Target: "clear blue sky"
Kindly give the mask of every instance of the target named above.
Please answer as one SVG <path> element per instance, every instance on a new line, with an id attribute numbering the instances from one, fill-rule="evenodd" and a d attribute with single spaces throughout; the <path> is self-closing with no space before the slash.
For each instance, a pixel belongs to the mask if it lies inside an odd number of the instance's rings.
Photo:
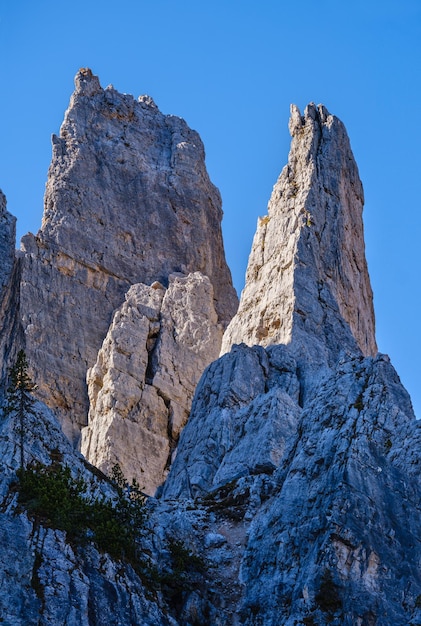
<path id="1" fill-rule="evenodd" d="M 346 3 L 339 0 L 211 0 L 101 0 L 36 0 L 0 0 L 0 77 L 2 88 L 0 103 L 0 187 L 8 197 L 8 209 L 18 217 L 18 236 L 37 231 L 41 223 L 44 187 L 51 155 L 50 135 L 58 132 L 73 89 L 73 77 L 80 67 L 90 66 L 104 87 L 112 83 L 117 90 L 135 95 L 149 93 L 163 112 L 181 116 L 199 132 L 205 144 L 209 174 L 221 191 L 225 216 L 223 226 L 227 257 L 238 292 L 243 286 L 245 269 L 258 215 L 264 215 L 272 187 L 287 158 L 290 140 L 287 128 L 290 102 L 303 109 L 309 101 L 321 102 L 346 124 L 365 190 L 365 222 L 367 257 L 374 292 L 379 350 L 389 354 L 405 386 L 410 390 L 417 416 L 421 418 L 421 329 L 421 218 L 420 214 L 421 158 L 421 2 L 417 0 L 356 0 Z"/>

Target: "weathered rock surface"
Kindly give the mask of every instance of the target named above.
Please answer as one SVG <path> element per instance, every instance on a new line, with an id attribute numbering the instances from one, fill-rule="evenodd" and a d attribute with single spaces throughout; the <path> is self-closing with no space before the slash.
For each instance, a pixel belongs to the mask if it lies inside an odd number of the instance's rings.
<path id="1" fill-rule="evenodd" d="M 420 499 L 421 494 L 420 465 L 421 422 L 415 421 L 411 403 L 387 357 L 344 356 L 332 371 L 319 380 L 317 393 L 301 408 L 296 400 L 300 382 L 288 346 L 250 347 L 241 344 L 207 368 L 198 387 L 189 421 L 181 436 L 177 455 L 164 488 L 163 497 L 177 501 L 194 498 L 215 514 L 213 530 L 228 516 L 231 536 L 242 538 L 230 556 L 241 563 L 230 582 L 235 593 L 226 592 L 227 607 L 240 625 L 351 624 L 403 625 L 420 618 L 421 578 L 419 567 L 421 548 L 418 536 L 421 522 Z M 221 569 L 215 571 L 215 582 L 224 580 Z"/>
<path id="2" fill-rule="evenodd" d="M 420 502 L 421 484 L 419 472 L 420 458 L 421 424 L 415 421 L 410 400 L 387 358 L 380 355 L 375 359 L 358 357 L 340 362 L 334 373 L 320 385 L 319 391 L 303 412 L 292 453 L 282 461 L 273 478 L 274 490 L 253 520 L 241 570 L 241 580 L 245 586 L 242 624 L 256 624 L 257 614 L 263 624 L 273 625 L 281 623 L 290 626 L 297 623 L 351 625 L 357 624 L 398 625 L 419 622 L 421 577 L 418 565 L 421 553 L 418 535 L 421 522 Z M 268 604 L 267 597 L 277 598 Z"/>
<path id="3" fill-rule="evenodd" d="M 294 440 L 301 414 L 301 409 L 298 404 L 299 384 L 297 377 L 295 360 L 288 355 L 284 346 L 274 346 L 266 352 L 261 346 L 250 347 L 242 343 L 208 367 L 198 386 L 188 425 L 182 435 L 173 467 L 164 488 L 164 498 L 193 497 L 202 496 L 226 483 L 244 476 L 267 473 L 272 474 L 288 451 L 290 441 Z"/>
<path id="4" fill-rule="evenodd" d="M 354 349 L 356 343 L 364 355 L 376 355 L 372 293 L 366 264 L 362 221 L 363 191 L 344 125 L 321 105 L 310 104 L 302 117 L 295 106 L 291 107 L 290 129 L 292 141 L 288 162 L 274 187 L 266 217 L 259 218 L 246 275 L 246 285 L 243 291 L 238 312 L 228 327 L 223 342 L 222 352 L 227 352 L 234 343 L 269 345 L 294 342 L 299 350 L 317 353 L 331 365 L 335 362 L 340 351 L 347 348 Z"/>
<path id="5" fill-rule="evenodd" d="M 170 274 L 168 290 L 156 282 L 151 287 L 141 284 L 132 286 L 126 296 L 126 301 L 117 311 L 94 366 L 88 372 L 88 391 L 90 399 L 89 424 L 82 430 L 81 451 L 90 462 L 108 474 L 114 464 L 118 463 L 128 479 L 136 478 L 146 493 L 153 494 L 165 479 L 180 432 L 187 421 L 196 384 L 206 366 L 218 356 L 223 330 L 217 323 L 212 286 L 208 278 L 197 272 L 188 276 Z"/>
<path id="6" fill-rule="evenodd" d="M 16 219 L 6 210 L 6 196 L 0 191 L 0 314 L 0 387 L 4 384 L 7 368 L 10 364 L 10 355 L 14 356 L 14 338 L 19 334 L 18 323 L 19 279 L 20 270 L 18 261 L 15 257 L 16 229 Z"/>
<path id="7" fill-rule="evenodd" d="M 226 333 L 223 356 L 208 366 L 197 387 L 189 419 L 180 436 L 176 454 L 159 499 L 149 497 L 147 526 L 139 531 L 139 543 L 156 575 L 152 594 L 129 566 L 98 552 L 94 545 L 71 546 L 64 533 L 33 522 L 17 505 L 13 482 L 20 454 L 11 416 L 0 421 L 0 583 L 0 616 L 9 624 L 80 625 L 119 624 L 243 626 L 403 626 L 421 624 L 421 508 L 421 423 L 415 420 L 410 400 L 387 356 L 376 354 L 371 294 L 365 259 L 361 216 L 362 189 L 343 125 L 321 106 L 308 105 L 304 117 L 293 107 L 290 127 L 293 137 L 289 162 L 274 189 L 267 216 L 261 220 L 254 242 L 240 309 Z M 21 295 L 26 301 L 26 336 L 34 357 L 39 327 L 48 328 L 54 295 L 59 306 L 51 327 L 79 330 L 72 348 L 85 365 L 92 354 L 89 376 L 90 421 L 82 436 L 87 455 L 105 469 L 115 460 L 143 469 L 149 493 L 161 483 L 176 439 L 182 428 L 200 368 L 217 354 L 223 320 L 212 274 L 183 266 L 183 275 L 169 271 L 161 283 L 119 276 L 113 248 L 101 260 L 81 261 L 84 241 L 74 243 L 78 252 L 64 257 L 61 237 L 76 230 L 76 203 L 77 188 L 68 175 L 49 197 L 73 193 L 68 215 L 49 208 L 39 238 L 27 237 Z M 121 122 L 131 99 L 102 88 L 91 74 L 83 72 L 57 149 L 60 157 L 77 171 L 80 161 L 69 158 L 72 150 L 89 153 L 96 113 L 89 106 L 120 97 L 118 108 L 110 107 L 110 124 Z M 25 459 L 46 462 L 58 456 L 91 483 L 91 489 L 108 496 L 112 486 L 71 448 L 50 410 L 38 403 L 36 416 L 28 418 L 25 442 Z M 84 402 L 82 395 L 73 399 L 65 387 L 77 370 L 64 356 L 65 338 L 56 336 L 48 349 L 55 360 L 53 397 L 59 406 L 66 396 L 69 409 Z M 73 297 L 85 313 L 70 324 L 65 306 Z M 81 120 L 73 112 L 84 97 L 85 135 L 71 134 Z M 102 315 L 115 297 L 119 307 L 106 325 Z M 100 322 L 104 327 L 96 350 L 89 334 Z M 139 103 L 152 116 L 165 120 L 149 100 Z M 96 203 L 87 186 L 80 197 Z M 89 170 L 97 193 L 102 197 L 93 169 Z M 8 294 L 14 269 L 4 283 Z M 38 308 L 28 309 L 31 293 Z M 84 228 L 89 239 L 91 215 Z M 36 296 L 35 284 L 45 289 Z M 45 288 L 53 276 L 51 292 Z"/>
<path id="8" fill-rule="evenodd" d="M 16 237 L 15 228 L 16 219 L 6 210 L 6 196 L 0 191 L 0 249 L 1 267 L 2 269 L 0 277 L 0 295 L 3 300 L 4 289 L 8 286 L 15 261 L 15 241 Z"/>
<path id="9" fill-rule="evenodd" d="M 111 321 L 113 311 L 120 306 L 130 285 L 141 282 L 147 284 L 157 280 L 167 286 L 169 273 L 199 271 L 208 276 L 214 289 L 215 305 L 220 323 L 226 325 L 236 310 L 237 299 L 224 256 L 220 224 L 222 216 L 220 194 L 209 180 L 204 163 L 204 150 L 200 138 L 181 118 L 163 115 L 149 97 L 143 95 L 136 102 L 131 95 L 120 94 L 111 87 L 102 89 L 97 78 L 88 70 L 80 70 L 75 79 L 76 87 L 58 137 L 53 136 L 53 156 L 48 178 L 42 227 L 37 236 L 28 235 L 21 240 L 24 251 L 20 303 L 27 355 L 38 384 L 38 396 L 61 416 L 66 433 L 73 439 L 77 438 L 80 427 L 86 425 L 88 402 L 85 380 L 86 370 L 94 364 Z"/>
<path id="10" fill-rule="evenodd" d="M 64 624 L 71 626 L 100 626 L 105 622 L 113 626 L 122 625 L 174 626 L 178 623 L 168 615 L 168 607 L 160 607 L 159 599 L 154 599 L 130 566 L 114 561 L 106 554 L 100 553 L 92 543 L 82 547 L 69 542 L 65 532 L 48 527 L 29 518 L 24 510 L 17 504 L 16 491 L 13 487 L 19 462 L 19 448 L 18 439 L 12 418 L 2 419 L 0 425 L 0 451 L 2 462 L 0 477 L 0 582 L 2 590 L 0 597 L 0 614 L 2 622 L 11 626 L 56 626 Z M 37 403 L 35 416 L 26 416 L 25 449 L 25 463 L 36 461 L 49 465 L 53 457 L 61 459 L 61 463 L 72 468 L 72 474 L 92 485 L 98 496 L 110 497 L 110 485 L 93 475 L 82 456 L 75 453 L 52 413 L 43 404 Z"/>
<path id="11" fill-rule="evenodd" d="M 230 518 L 230 538 L 237 537 L 231 559 L 237 566 L 230 570 L 231 586 L 218 569 L 215 573 L 214 586 L 225 588 L 225 609 L 231 616 L 231 623 L 272 626 L 305 624 L 380 625 L 419 623 L 421 616 L 421 546 L 419 542 L 421 482 L 419 473 L 421 428 L 414 416 L 410 399 L 386 355 L 372 356 L 376 349 L 371 292 L 365 261 L 361 219 L 362 191 L 343 125 L 320 107 L 309 106 L 303 119 L 293 107 L 290 125 L 293 139 L 289 162 L 275 187 L 267 217 L 260 221 L 254 242 L 239 310 L 226 331 L 223 350 L 232 349 L 207 368 L 198 386 L 187 425 L 181 435 L 175 460 L 163 489 L 163 498 L 171 502 L 193 499 L 215 513 L 213 533 L 222 534 L 215 521 Z M 217 557 L 224 561 L 222 544 Z"/>

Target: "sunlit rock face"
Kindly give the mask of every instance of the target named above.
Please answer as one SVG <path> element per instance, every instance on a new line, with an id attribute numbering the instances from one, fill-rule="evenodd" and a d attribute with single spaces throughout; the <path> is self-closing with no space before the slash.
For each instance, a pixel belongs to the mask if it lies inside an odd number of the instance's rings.
<path id="1" fill-rule="evenodd" d="M 90 405 L 88 426 L 82 430 L 81 451 L 91 463 L 109 475 L 114 464 L 118 463 L 127 479 L 136 479 L 146 493 L 153 495 L 165 479 L 181 431 L 187 421 L 195 388 L 201 374 L 207 365 L 218 356 L 223 330 L 217 323 L 212 286 L 208 278 L 197 272 L 187 276 L 170 274 L 168 290 L 156 282 L 151 287 L 139 283 L 131 287 L 124 303 L 116 312 L 95 364 L 88 372 L 87 380 Z"/>
<path id="2" fill-rule="evenodd" d="M 104 89 L 90 70 L 82 69 L 76 75 L 74 92 L 58 137 L 53 135 L 53 155 L 48 177 L 42 226 L 36 237 L 30 234 L 21 240 L 24 253 L 21 288 L 21 316 L 28 358 L 38 385 L 37 395 L 59 414 L 68 437 L 77 440 L 80 427 L 87 424 L 88 402 L 85 379 L 87 369 L 93 365 L 111 322 L 113 311 L 123 303 L 125 294 L 132 284 L 159 281 L 167 287 L 169 275 L 174 272 L 189 273 L 199 271 L 209 278 L 213 287 L 218 323 L 226 326 L 237 308 L 237 299 L 225 260 L 221 231 L 222 210 L 219 192 L 210 181 L 205 167 L 203 146 L 198 134 L 189 128 L 182 118 L 162 114 L 149 96 L 142 96 L 136 101 L 132 96 L 119 93 L 110 86 Z"/>
<path id="3" fill-rule="evenodd" d="M 249 345 L 296 344 L 298 349 L 319 351 L 331 365 L 342 349 L 358 347 L 364 355 L 375 355 L 377 351 L 375 338 L 372 294 L 366 263 L 362 221 L 363 191 L 345 128 L 339 119 L 328 113 L 325 107 L 309 104 L 302 117 L 297 107 L 292 106 L 289 126 L 292 140 L 288 162 L 274 187 L 266 216 L 259 218 L 247 269 L 246 282 L 238 312 L 228 327 L 224 338 L 222 352 L 228 351 L 233 344 L 244 342 Z"/>

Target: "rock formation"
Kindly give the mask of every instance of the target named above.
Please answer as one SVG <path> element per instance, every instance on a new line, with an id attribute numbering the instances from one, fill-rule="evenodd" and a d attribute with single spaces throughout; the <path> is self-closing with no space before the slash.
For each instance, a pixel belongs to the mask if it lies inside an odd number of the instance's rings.
<path id="1" fill-rule="evenodd" d="M 293 141 L 288 164 L 274 188 L 267 217 L 259 220 L 239 309 L 225 333 L 222 352 L 234 347 L 206 369 L 196 392 L 189 421 L 180 438 L 177 454 L 162 493 L 167 501 L 194 500 L 231 519 L 230 535 L 241 539 L 233 553 L 237 568 L 230 574 L 237 582 L 225 596 L 234 623 L 249 625 L 347 624 L 406 624 L 420 618 L 421 578 L 418 567 L 421 551 L 417 537 L 421 521 L 419 507 L 421 484 L 419 477 L 421 431 L 408 397 L 386 355 L 373 356 L 376 350 L 371 292 L 364 254 L 362 219 L 362 189 L 343 125 L 322 107 L 308 106 L 303 118 L 293 106 L 290 124 Z"/>
<path id="2" fill-rule="evenodd" d="M 416 422 L 410 400 L 387 356 L 376 353 L 371 290 L 365 261 L 362 220 L 362 188 L 343 125 L 322 106 L 309 105 L 303 115 L 293 106 L 289 128 L 293 137 L 289 161 L 274 188 L 267 215 L 259 220 L 239 310 L 225 332 L 221 357 L 208 365 L 196 388 L 189 419 L 184 427 L 194 387 L 202 368 L 217 356 L 223 327 L 234 310 L 230 282 L 214 276 L 226 266 L 213 248 L 219 236 L 219 211 L 213 212 L 202 198 L 203 185 L 214 194 L 196 149 L 199 140 L 180 120 L 164 118 L 148 98 L 137 103 L 110 88 L 104 91 L 88 71 L 77 76 L 77 88 L 56 146 L 44 223 L 39 235 L 25 238 L 25 253 L 15 263 L 10 246 L 13 224 L 2 201 L 0 219 L 3 265 L 1 321 L 16 337 L 1 342 L 3 355 L 20 341 L 11 308 L 22 297 L 23 324 L 30 358 L 39 358 L 41 374 L 48 363 L 55 381 L 47 394 L 47 376 L 41 377 L 47 401 L 77 412 L 85 403 L 79 373 L 89 364 L 89 423 L 82 435 L 82 448 L 93 462 L 106 470 L 118 459 L 129 476 L 143 470 L 145 488 L 159 496 L 147 498 L 147 518 L 137 535 L 144 568 L 111 558 L 95 544 L 91 530 L 78 545 L 44 518 L 35 518 L 17 501 L 18 433 L 11 414 L 0 421 L 0 548 L 0 616 L 7 624 L 99 626 L 106 614 L 109 624 L 248 626 L 399 626 L 421 624 L 420 468 L 421 422 Z M 72 448 L 51 411 L 39 401 L 35 415 L 26 417 L 25 459 L 46 464 L 63 463 L 89 484 L 86 498 L 117 496 L 110 481 Z M 191 218 L 192 209 L 216 220 L 211 229 L 199 237 Z M 197 238 L 184 258 L 177 247 L 187 228 Z M 139 162 L 139 204 L 126 191 Z M 131 228 L 121 227 L 118 196 L 123 194 Z M 147 226 L 142 248 L 136 234 L 139 206 Z M 103 155 L 112 155 L 125 173 L 119 180 Z M 129 152 L 139 133 L 143 152 Z M 155 245 L 159 228 L 168 251 Z M 211 231 L 218 234 L 209 249 L 205 240 Z M 125 232 L 127 247 L 113 245 Z M 14 288 L 22 265 L 21 290 Z M 84 231 L 79 241 L 75 235 L 82 222 Z M 207 267 L 193 267 L 200 256 Z M 80 318 L 70 303 L 80 305 Z M 166 239 L 171 227 L 176 240 Z"/>
<path id="3" fill-rule="evenodd" d="M 420 422 L 415 421 L 411 403 L 387 357 L 344 356 L 319 383 L 317 393 L 301 407 L 297 402 L 300 379 L 288 346 L 252 347 L 239 345 L 208 368 L 199 384 L 188 423 L 181 436 L 178 453 L 164 488 L 164 497 L 173 502 L 194 501 L 215 515 L 211 531 L 228 536 L 231 544 L 221 546 L 211 558 L 237 563 L 227 582 L 221 567 L 215 571 L 215 583 L 226 587 L 226 608 L 236 618 L 226 622 L 251 625 L 334 624 L 338 626 L 360 624 L 407 624 L 420 617 L 421 577 L 418 566 L 421 553 L 418 536 L 421 519 L 419 504 L 421 482 L 419 477 L 421 432 Z"/>
<path id="4" fill-rule="evenodd" d="M 217 358 L 222 338 L 222 327 L 217 323 L 212 286 L 208 278 L 197 272 L 188 276 L 171 274 L 167 291 L 159 282 L 149 287 L 140 283 L 132 286 L 126 296 L 126 301 L 117 311 L 94 366 L 88 372 L 88 390 L 90 401 L 89 425 L 82 430 L 81 451 L 90 462 L 108 474 L 116 462 L 128 479 L 136 478 L 144 491 L 152 496 L 165 479 L 180 432 L 187 421 L 194 391 L 201 374 L 210 361 Z"/>
<path id="5" fill-rule="evenodd" d="M 15 240 L 16 236 L 15 231 L 15 226 L 16 220 L 6 209 L 6 199 L 3 193 L 0 190 L 0 246 L 1 264 L 2 270 L 0 278 L 0 297 L 2 301 L 4 298 L 4 293 L 8 286 L 10 281 L 10 277 L 15 263 Z"/>
<path id="6" fill-rule="evenodd" d="M 6 210 L 6 198 L 0 190 L 0 265 L 1 269 L 0 282 L 0 388 L 3 386 L 8 365 L 10 364 L 10 355 L 15 356 L 14 343 L 16 338 L 19 334 L 19 322 L 17 313 L 19 301 L 19 282 L 20 270 L 19 261 L 15 257 L 16 228 L 15 230 L 16 219 Z"/>
<path id="7" fill-rule="evenodd" d="M 105 622 L 111 626 L 143 624 L 151 626 L 176 626 L 176 622 L 168 614 L 168 607 L 159 607 L 160 603 L 143 584 L 132 568 L 122 562 L 114 561 L 106 554 L 101 553 L 93 544 L 79 545 L 69 541 L 64 531 L 51 528 L 47 520 L 40 520 L 28 515 L 17 503 L 16 476 L 19 460 L 17 437 L 12 418 L 5 418 L 0 423 L 0 452 L 2 460 L 2 470 L 0 474 L 0 496 L 2 504 L 0 514 L 0 582 L 2 590 L 0 597 L 0 616 L 3 623 L 16 626 L 57 626 L 66 624 L 70 626 L 99 626 Z M 73 476 L 84 480 L 98 497 L 110 498 L 110 484 L 93 473 L 82 456 L 77 454 L 63 433 L 53 413 L 44 405 L 37 403 L 35 416 L 26 416 L 25 455 L 28 461 L 34 461 L 51 466 L 53 460 L 60 459 L 61 464 L 71 468 Z"/>
<path id="8" fill-rule="evenodd" d="M 374 330 L 374 318 L 371 289 L 366 263 L 362 220 L 363 190 L 344 126 L 339 119 L 328 113 L 324 106 L 310 104 L 302 117 L 296 106 L 291 107 L 290 129 L 292 141 L 288 162 L 274 187 L 266 216 L 259 218 L 246 275 L 246 285 L 242 294 L 238 313 L 231 322 L 224 337 L 223 353 L 235 343 L 259 344 L 265 346 L 278 343 L 289 344 L 301 335 L 303 344 L 313 343 L 315 353 L 323 351 L 329 364 L 334 363 L 340 351 L 348 346 L 354 350 L 355 341 L 364 355 L 375 355 L 377 351 Z"/>
<path id="9" fill-rule="evenodd" d="M 222 216 L 220 194 L 208 178 L 204 162 L 204 149 L 199 137 L 181 118 L 163 115 L 149 97 L 143 95 L 136 102 L 131 95 L 120 94 L 110 86 L 104 90 L 90 70 L 80 70 L 75 79 L 76 87 L 58 137 L 53 136 L 53 156 L 48 178 L 42 227 L 37 236 L 28 235 L 22 239 L 23 252 L 20 303 L 26 350 L 38 388 L 38 396 L 59 414 L 68 436 L 77 440 L 80 427 L 86 425 L 88 402 L 85 379 L 87 369 L 93 366 L 111 321 L 113 311 L 124 302 L 124 295 L 133 284 L 159 281 L 166 287 L 170 273 L 200 271 L 211 280 L 219 323 L 227 324 L 237 308 L 237 299 L 224 256 L 220 224 Z"/>

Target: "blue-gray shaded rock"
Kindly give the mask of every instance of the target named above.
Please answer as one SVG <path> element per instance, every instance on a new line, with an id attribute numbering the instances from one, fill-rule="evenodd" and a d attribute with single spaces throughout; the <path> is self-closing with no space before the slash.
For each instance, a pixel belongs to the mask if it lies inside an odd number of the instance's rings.
<path id="1" fill-rule="evenodd" d="M 226 603 L 237 622 L 224 622 L 214 600 L 212 609 L 223 623 L 279 625 L 312 624 L 352 625 L 356 624 L 403 625 L 418 619 L 421 590 L 419 529 L 421 524 L 421 500 L 420 459 L 421 425 L 415 419 L 409 397 L 387 357 L 344 356 L 319 383 L 317 391 L 300 408 L 296 394 L 285 393 L 285 380 L 291 385 L 291 357 L 284 345 L 275 362 L 280 372 L 285 357 L 284 377 L 274 382 L 270 364 L 262 348 L 239 345 L 208 368 L 198 386 L 191 417 L 181 437 L 177 455 L 162 496 L 174 502 L 194 497 L 211 515 L 210 529 L 220 534 L 229 519 L 228 543 L 208 555 L 214 565 L 213 584 L 225 586 L 223 570 L 229 562 L 239 562 L 239 570 L 231 570 L 233 593 L 226 591 Z M 250 377 L 248 400 L 244 386 L 235 382 L 240 372 Z M 219 396 L 222 375 L 228 384 Z M 272 453 L 281 450 L 276 459 Z"/>
<path id="2" fill-rule="evenodd" d="M 0 308 L 0 386 L 4 385 L 7 368 L 16 354 L 15 339 L 20 336 L 18 312 L 20 267 L 19 261 L 15 257 L 16 229 L 16 219 L 6 210 L 6 198 L 0 190 Z"/>
<path id="3" fill-rule="evenodd" d="M 268 354 L 259 346 L 251 348 L 243 344 L 234 347 L 232 351 L 209 366 L 198 385 L 189 421 L 181 436 L 175 460 L 163 491 L 164 498 L 201 496 L 241 476 L 264 473 L 272 474 L 279 465 L 294 437 L 299 421 L 301 410 L 297 403 L 298 389 L 294 359 L 286 357 L 283 369 L 275 348 Z M 276 364 L 275 368 L 271 361 L 271 355 Z M 284 347 L 280 345 L 280 351 L 284 352 Z"/>
<path id="4" fill-rule="evenodd" d="M 303 623 L 349 625 L 357 624 L 402 625 L 410 623 L 417 613 L 421 587 L 421 577 L 418 565 L 421 555 L 418 535 L 421 522 L 420 502 L 421 482 L 419 477 L 420 423 L 415 421 L 410 400 L 388 359 L 381 355 L 376 358 L 355 358 L 342 362 L 320 387 L 319 391 L 303 412 L 299 428 L 300 435 L 293 453 L 274 474 L 275 490 L 253 520 L 241 570 L 241 579 L 245 587 L 241 624 L 256 624 L 256 615 L 267 625 Z"/>
<path id="5" fill-rule="evenodd" d="M 82 546 L 69 541 L 65 532 L 49 527 L 43 521 L 31 519 L 17 502 L 16 471 L 19 465 L 19 437 L 13 417 L 2 417 L 0 424 L 0 452 L 2 460 L 0 479 L 0 581 L 2 592 L 0 596 L 0 616 L 5 624 L 16 626 L 57 626 L 63 624 L 70 626 L 99 626 L 105 623 L 115 626 L 120 625 L 176 626 L 177 622 L 168 615 L 168 608 L 160 607 L 160 603 L 143 584 L 133 568 L 121 561 L 114 561 L 105 553 L 100 553 L 93 544 Z M 35 406 L 35 415 L 26 415 L 24 452 L 25 464 L 37 462 L 50 465 L 53 458 L 70 467 L 73 476 L 86 481 L 95 496 L 108 498 L 114 494 L 109 482 L 98 477 L 80 454 L 75 453 L 52 412 L 39 401 Z"/>

